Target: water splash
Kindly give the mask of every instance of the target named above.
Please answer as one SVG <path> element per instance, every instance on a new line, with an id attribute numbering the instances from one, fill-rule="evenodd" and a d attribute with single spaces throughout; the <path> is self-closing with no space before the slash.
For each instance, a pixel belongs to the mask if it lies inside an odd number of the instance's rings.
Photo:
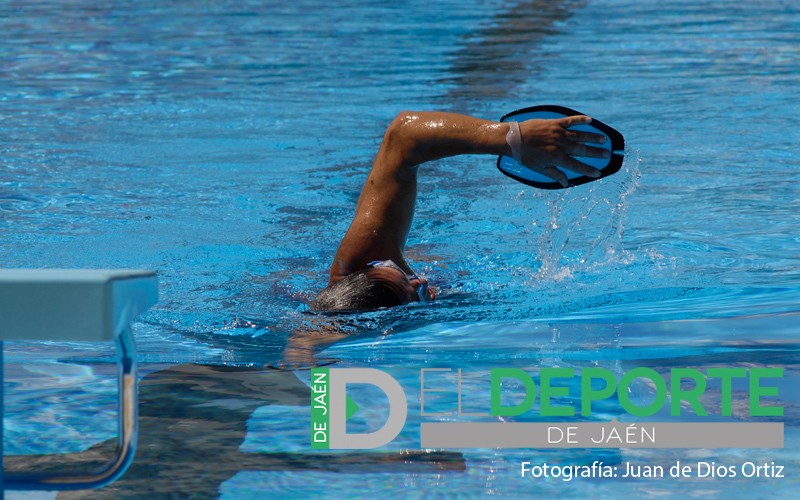
<path id="1" fill-rule="evenodd" d="M 607 272 L 609 266 L 628 265 L 637 257 L 623 247 L 622 241 L 629 204 L 629 198 L 637 189 L 639 185 L 641 158 L 637 151 L 629 150 L 623 168 L 616 176 L 591 184 L 587 190 L 575 189 L 560 191 L 554 196 L 545 198 L 549 214 L 537 242 L 537 249 L 541 265 L 531 278 L 538 284 L 552 283 L 574 278 L 579 274 L 601 270 Z"/>

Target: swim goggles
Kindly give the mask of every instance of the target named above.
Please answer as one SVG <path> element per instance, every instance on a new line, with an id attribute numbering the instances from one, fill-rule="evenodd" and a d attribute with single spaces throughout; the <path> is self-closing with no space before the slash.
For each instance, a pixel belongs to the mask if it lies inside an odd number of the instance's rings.
<path id="1" fill-rule="evenodd" d="M 367 267 L 370 268 L 386 267 L 398 270 L 404 275 L 409 282 L 412 280 L 416 280 L 421 284 L 416 289 L 419 301 L 423 302 L 432 300 L 428 292 L 428 284 L 424 282 L 415 274 L 408 274 L 399 266 L 391 260 L 384 260 L 382 261 L 378 260 L 367 263 Z"/>

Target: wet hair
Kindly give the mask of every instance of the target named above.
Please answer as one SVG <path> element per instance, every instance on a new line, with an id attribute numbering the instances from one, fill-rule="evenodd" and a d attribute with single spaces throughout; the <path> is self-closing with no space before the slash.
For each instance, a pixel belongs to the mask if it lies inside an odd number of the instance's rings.
<path id="1" fill-rule="evenodd" d="M 313 311 L 361 311 L 375 309 L 383 307 L 392 307 L 408 303 L 409 299 L 398 287 L 373 275 L 371 268 L 351 274 L 336 282 L 329 285 L 318 294 L 311 306 Z"/>

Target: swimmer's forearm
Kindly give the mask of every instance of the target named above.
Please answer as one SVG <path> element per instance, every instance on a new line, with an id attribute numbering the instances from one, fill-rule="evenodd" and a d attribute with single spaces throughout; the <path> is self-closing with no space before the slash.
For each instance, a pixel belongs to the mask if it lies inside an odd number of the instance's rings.
<path id="1" fill-rule="evenodd" d="M 399 113 L 388 129 L 384 140 L 390 149 L 400 153 L 402 167 L 415 166 L 426 162 L 451 156 L 466 154 L 488 154 L 493 155 L 510 154 L 510 148 L 506 142 L 508 124 L 486 120 L 464 115 L 440 112 L 406 112 Z"/>

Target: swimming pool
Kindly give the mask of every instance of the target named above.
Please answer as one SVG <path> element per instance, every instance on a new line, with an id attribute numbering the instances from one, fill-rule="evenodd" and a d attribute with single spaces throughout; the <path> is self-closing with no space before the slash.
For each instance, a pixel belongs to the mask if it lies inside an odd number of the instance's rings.
<path id="1" fill-rule="evenodd" d="M 418 208 L 407 251 L 413 267 L 443 287 L 442 301 L 353 319 L 360 335 L 319 353 L 342 367 L 374 366 L 390 371 L 407 387 L 419 367 L 584 366 L 781 366 L 785 369 L 786 446 L 781 450 L 698 450 L 547 451 L 555 462 L 664 462 L 676 458 L 736 461 L 748 454 L 798 467 L 797 324 L 800 294 L 800 236 L 796 114 L 800 111 L 800 7 L 787 2 L 589 1 L 539 2 L 296 2 L 118 2 L 31 2 L 0 5 L 6 35 L 0 45 L 0 122 L 3 128 L 0 161 L 0 265 L 8 267 L 139 267 L 159 270 L 162 301 L 136 328 L 143 372 L 154 381 L 170 379 L 175 365 L 223 365 L 239 375 L 279 359 L 289 334 L 307 322 L 307 301 L 323 286 L 331 257 L 346 227 L 385 125 L 402 109 L 439 109 L 495 118 L 521 106 L 557 102 L 595 115 L 624 133 L 629 149 L 622 172 L 606 180 L 562 193 L 542 193 L 512 182 L 497 172 L 492 158 L 468 157 L 441 161 L 422 171 Z M 623 492 L 664 494 L 691 487 L 702 494 L 787 496 L 798 485 L 795 475 L 782 481 L 605 481 L 538 482 L 518 478 L 518 465 L 531 451 L 469 449 L 442 459 L 456 470 L 376 465 L 367 457 L 333 471 L 316 469 L 305 445 L 308 409 L 294 399 L 308 372 L 296 372 L 296 378 L 268 382 L 287 389 L 280 398 L 250 398 L 237 435 L 243 454 L 262 453 L 273 461 L 234 468 L 218 488 L 224 498 L 248 498 L 257 490 L 299 496 L 333 490 L 350 497 L 368 480 L 376 492 L 425 496 L 432 494 L 612 496 Z M 29 453 L 84 450 L 110 436 L 114 425 L 84 428 L 85 416 L 113 411 L 113 385 L 105 379 L 109 354 L 100 346 L 14 344 L 7 347 L 8 366 L 19 379 L 7 388 L 6 451 Z M 176 448 L 162 457 L 177 464 L 170 484 L 190 489 L 197 458 Z M 117 486 L 128 492 L 156 490 L 134 470 Z M 387 453 L 414 444 L 415 421 Z M 68 418 L 55 419 L 43 396 L 68 407 Z M 216 380 L 220 372 L 195 368 L 203 381 Z M 246 390 L 228 399 L 248 399 Z M 161 402 L 158 391 L 144 395 Z"/>

